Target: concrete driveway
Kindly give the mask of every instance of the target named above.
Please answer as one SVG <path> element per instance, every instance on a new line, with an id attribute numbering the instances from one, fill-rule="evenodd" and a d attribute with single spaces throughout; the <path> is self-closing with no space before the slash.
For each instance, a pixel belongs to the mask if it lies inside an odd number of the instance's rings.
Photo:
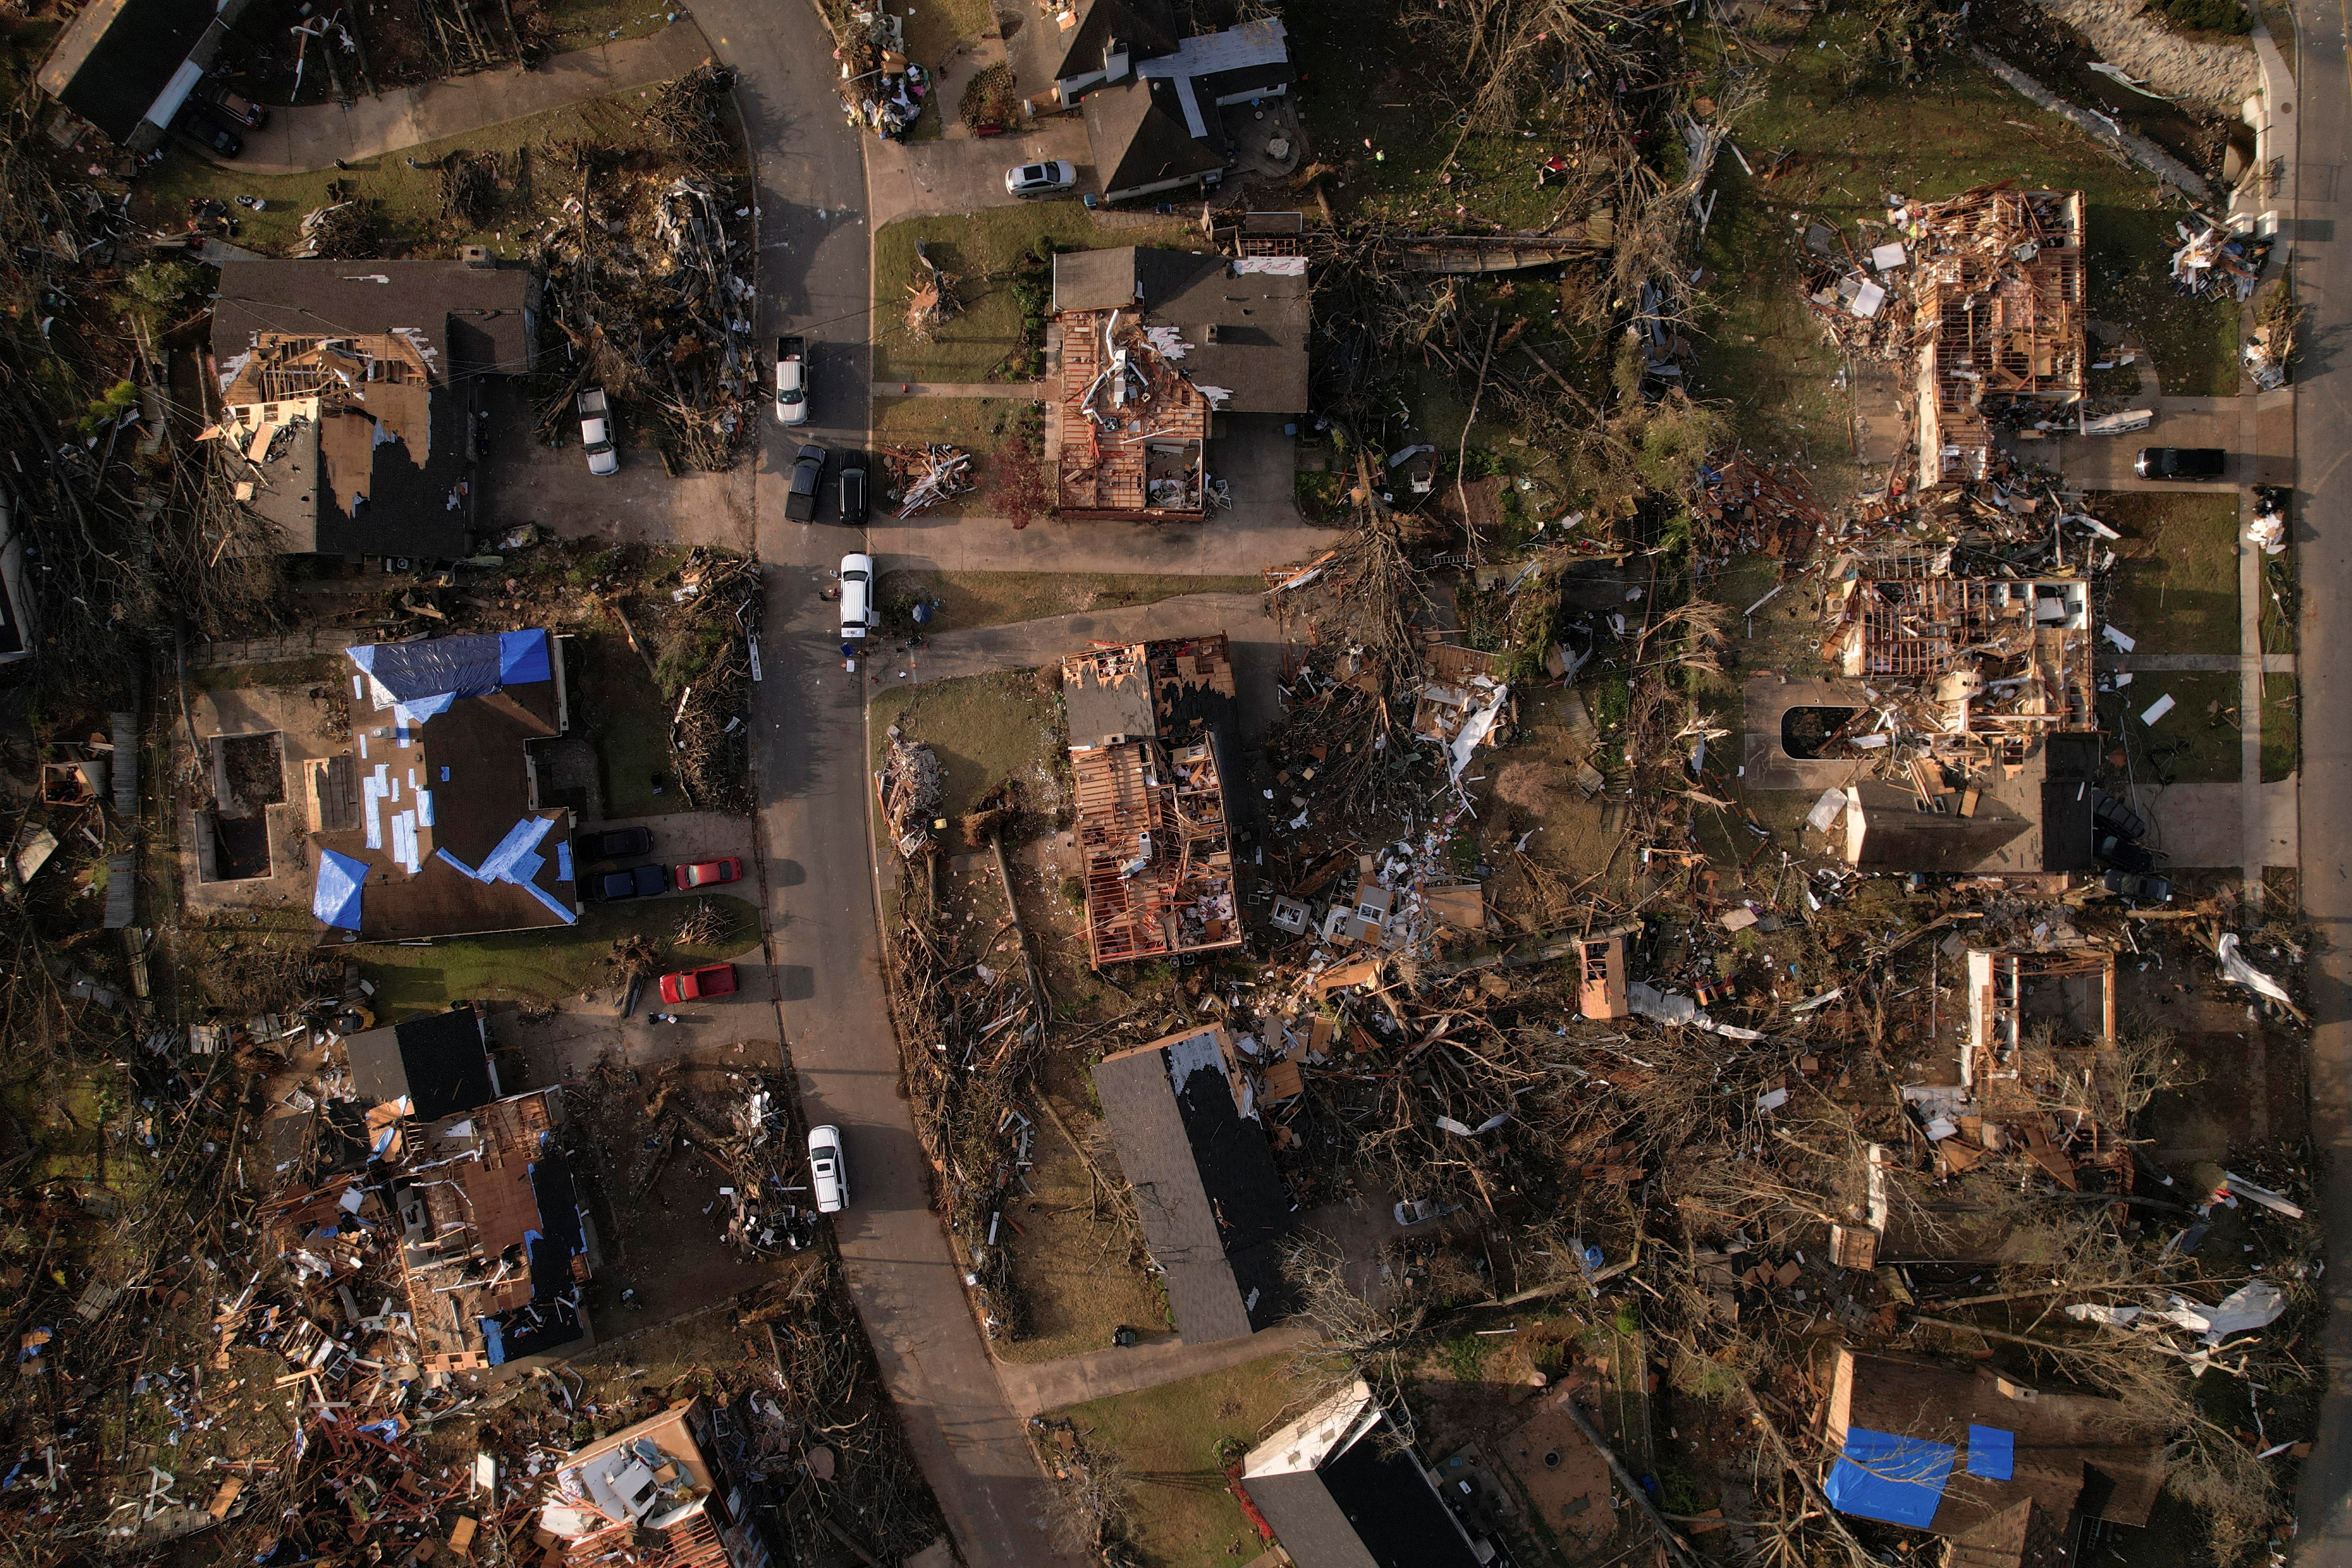
<path id="1" fill-rule="evenodd" d="M 602 479 L 590 474 L 576 437 L 562 448 L 551 448 L 535 438 L 535 413 L 522 391 L 501 378 L 493 381 L 488 397 L 488 456 L 478 472 L 482 490 L 477 511 L 494 552 L 499 533 L 529 521 L 562 537 L 596 537 L 611 544 L 645 543 L 664 550 L 705 544 L 748 552 L 752 546 L 752 476 L 748 463 L 729 473 L 688 472 L 671 479 L 651 449 L 623 447 L 619 472 Z"/>
<path id="2" fill-rule="evenodd" d="M 2148 429 L 2117 437 L 2058 436 L 2040 441 L 2009 440 L 2003 445 L 2021 460 L 2047 464 L 2063 473 L 2070 482 L 2085 489 L 2107 490 L 2173 490 L 2210 493 L 2236 486 L 2294 482 L 2294 393 L 2285 391 L 2239 397 L 2158 397 L 2148 404 L 2158 416 Z M 2151 447 L 2220 447 L 2229 453 L 2228 468 L 2218 481 L 2144 480 L 2131 468 L 2140 450 Z"/>

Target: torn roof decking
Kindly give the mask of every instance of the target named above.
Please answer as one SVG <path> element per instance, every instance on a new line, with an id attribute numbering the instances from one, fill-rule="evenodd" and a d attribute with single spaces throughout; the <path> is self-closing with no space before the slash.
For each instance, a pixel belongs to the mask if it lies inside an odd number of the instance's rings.
<path id="1" fill-rule="evenodd" d="M 1062 383 L 1055 411 L 1058 430 L 1057 506 L 1063 517 L 1081 519 L 1198 521 L 1202 515 L 1202 448 L 1209 432 L 1210 403 L 1152 344 L 1135 312 L 1089 310 L 1059 317 Z M 1105 334 L 1115 315 L 1120 319 L 1111 333 L 1114 348 L 1124 348 L 1144 384 L 1118 402 L 1110 390 L 1118 373 L 1105 349 Z"/>
<path id="2" fill-rule="evenodd" d="M 2096 729 L 2090 584 L 2083 578 L 1999 579 L 1903 571 L 1900 560 L 1864 562 L 1860 575 L 1847 583 L 1830 650 L 1844 676 L 1878 685 L 1907 679 L 1927 683 L 1919 694 L 1941 704 L 1943 733 L 2047 729 Z"/>
<path id="3" fill-rule="evenodd" d="M 1206 728 L 1230 744 L 1236 692 L 1229 640 L 1223 632 L 1202 637 L 1117 646 L 1100 645 L 1064 658 L 1062 672 L 1067 726 L 1073 750 L 1151 735 L 1189 738 L 1196 729 Z"/>
<path id="4" fill-rule="evenodd" d="M 2085 393 L 2084 211 L 2082 193 L 1980 188 L 1916 209 L 1914 225 L 1916 397 L 1922 486 L 1988 479 L 1992 435 L 1987 416 L 2020 405 L 2055 405 L 2074 403 Z"/>
<path id="5" fill-rule="evenodd" d="M 1090 955 L 1094 965 L 1235 947 L 1242 942 L 1223 789 L 1213 744 L 1168 749 L 1153 738 L 1073 752 L 1078 847 L 1084 870 Z"/>

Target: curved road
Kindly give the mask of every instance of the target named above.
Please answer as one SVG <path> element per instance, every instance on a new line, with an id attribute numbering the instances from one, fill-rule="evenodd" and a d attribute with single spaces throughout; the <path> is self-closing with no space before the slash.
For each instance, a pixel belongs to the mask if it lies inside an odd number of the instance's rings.
<path id="1" fill-rule="evenodd" d="M 758 328 L 764 340 L 792 331 L 810 340 L 815 425 L 789 434 L 766 422 L 754 486 L 756 547 L 768 570 L 762 683 L 754 689 L 754 763 L 760 783 L 770 945 L 780 986 L 782 1026 L 809 1120 L 841 1125 L 855 1201 L 835 1229 L 849 1284 L 911 1443 L 966 1562 L 974 1568 L 1025 1568 L 1059 1560 L 1040 1530 L 1045 1488 L 976 1328 L 929 1197 L 925 1169 L 904 1100 L 884 991 L 867 847 L 863 679 L 841 669 L 831 603 L 819 597 L 842 553 L 865 543 L 836 525 L 784 522 L 782 479 L 803 437 L 839 450 L 864 447 L 867 434 L 869 252 L 862 147 L 837 108 L 831 37 L 807 4 L 713 0 L 696 13 L 719 56 L 739 69 L 738 93 L 757 165 L 761 252 Z"/>

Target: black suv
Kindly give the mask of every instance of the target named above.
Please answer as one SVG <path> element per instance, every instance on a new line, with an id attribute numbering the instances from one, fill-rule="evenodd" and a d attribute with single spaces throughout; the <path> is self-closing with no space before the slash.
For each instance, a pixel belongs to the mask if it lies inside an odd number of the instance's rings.
<path id="1" fill-rule="evenodd" d="M 601 831 L 587 837 L 579 846 L 588 860 L 617 859 L 651 853 L 654 840 L 649 828 L 640 826 Z"/>
<path id="2" fill-rule="evenodd" d="M 784 509 L 786 520 L 806 522 L 814 521 L 827 455 L 823 447 L 806 444 L 800 448 L 793 468 Z"/>
<path id="3" fill-rule="evenodd" d="M 863 527 L 868 515 L 867 470 L 863 453 L 849 453 L 843 456 L 838 471 L 839 502 L 839 522 L 849 527 Z"/>
<path id="4" fill-rule="evenodd" d="M 2227 455 L 2223 448 L 2194 447 L 2156 447 L 2141 449 L 2134 464 L 2135 471 L 2142 479 L 2188 480 L 2221 479 L 2225 472 Z"/>
<path id="5" fill-rule="evenodd" d="M 200 104 L 188 106 L 178 121 L 181 132 L 207 150 L 224 158 L 234 159 L 241 154 L 243 144 L 241 136 L 226 121 L 217 110 Z"/>

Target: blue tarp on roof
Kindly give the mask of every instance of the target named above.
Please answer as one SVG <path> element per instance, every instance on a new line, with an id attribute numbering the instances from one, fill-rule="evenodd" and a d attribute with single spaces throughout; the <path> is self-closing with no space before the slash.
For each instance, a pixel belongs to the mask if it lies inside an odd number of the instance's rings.
<path id="1" fill-rule="evenodd" d="M 314 887 L 313 915 L 324 923 L 342 930 L 358 931 L 361 925 L 362 889 L 369 870 L 365 863 L 332 850 L 323 851 Z"/>
<path id="2" fill-rule="evenodd" d="M 576 923 L 578 914 L 536 883 L 536 878 L 546 864 L 546 858 L 531 851 L 552 826 L 552 818 L 527 816 L 518 821 L 478 868 L 470 867 L 445 848 L 437 848 L 435 856 L 474 880 L 484 882 L 503 882 L 523 888 L 567 924 Z M 559 843 L 559 854 L 568 858 L 568 843 Z M 560 879 L 569 879 L 568 867 Z"/>
<path id="3" fill-rule="evenodd" d="M 1840 1458 L 1823 1489 L 1829 1500 L 1839 1511 L 1893 1524 L 1925 1530 L 1933 1520 L 1950 1473 L 1957 1450 L 1950 1445 L 1856 1427 L 1850 1429 Z"/>
<path id="4" fill-rule="evenodd" d="M 2015 1435 L 2011 1431 L 1971 1424 L 1969 1427 L 1965 1468 L 1971 1476 L 1998 1480 L 2008 1480 L 2013 1479 Z"/>
<path id="5" fill-rule="evenodd" d="M 547 634 L 543 629 L 533 628 L 499 634 L 499 685 L 508 686 L 545 681 L 552 679 Z"/>

